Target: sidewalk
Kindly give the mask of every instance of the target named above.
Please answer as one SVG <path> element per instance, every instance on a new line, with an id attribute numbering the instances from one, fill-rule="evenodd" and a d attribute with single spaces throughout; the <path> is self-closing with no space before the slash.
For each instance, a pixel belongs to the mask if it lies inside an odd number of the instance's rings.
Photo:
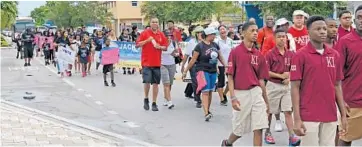
<path id="1" fill-rule="evenodd" d="M 119 140 L 108 137 L 95 132 L 67 124 L 63 123 L 39 114 L 18 108 L 1 102 L 0 104 L 1 118 L 1 146 L 103 146 L 123 146 Z"/>

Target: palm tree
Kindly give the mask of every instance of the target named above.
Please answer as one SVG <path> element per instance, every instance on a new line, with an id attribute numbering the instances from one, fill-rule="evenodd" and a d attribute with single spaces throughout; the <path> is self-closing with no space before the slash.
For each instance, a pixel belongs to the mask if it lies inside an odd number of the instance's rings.
<path id="1" fill-rule="evenodd" d="M 18 14 L 18 10 L 17 8 L 18 2 L 16 1 L 1 1 L 1 28 L 7 28 L 11 26 L 14 22 L 15 21 Z"/>

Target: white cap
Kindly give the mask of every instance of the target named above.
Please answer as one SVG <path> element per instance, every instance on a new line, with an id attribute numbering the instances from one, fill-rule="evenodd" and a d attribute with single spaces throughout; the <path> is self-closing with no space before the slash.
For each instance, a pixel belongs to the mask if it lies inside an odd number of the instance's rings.
<path id="1" fill-rule="evenodd" d="M 302 10 L 296 10 L 293 12 L 293 16 L 301 15 L 308 18 L 310 16 Z"/>
<path id="2" fill-rule="evenodd" d="M 211 27 L 209 27 L 205 29 L 204 30 L 205 35 L 216 34 L 218 32 L 215 28 Z"/>
<path id="3" fill-rule="evenodd" d="M 289 23 L 289 21 L 285 18 L 281 18 L 277 20 L 275 24 L 276 26 L 280 26 L 283 25 L 287 23 Z"/>

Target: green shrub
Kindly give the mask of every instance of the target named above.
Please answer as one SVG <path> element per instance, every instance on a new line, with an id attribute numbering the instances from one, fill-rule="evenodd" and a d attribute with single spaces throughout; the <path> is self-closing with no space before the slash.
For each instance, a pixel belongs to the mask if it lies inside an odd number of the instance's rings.
<path id="1" fill-rule="evenodd" d="M 9 44 L 2 35 L 1 37 L 0 46 L 3 47 L 8 47 L 9 45 Z"/>

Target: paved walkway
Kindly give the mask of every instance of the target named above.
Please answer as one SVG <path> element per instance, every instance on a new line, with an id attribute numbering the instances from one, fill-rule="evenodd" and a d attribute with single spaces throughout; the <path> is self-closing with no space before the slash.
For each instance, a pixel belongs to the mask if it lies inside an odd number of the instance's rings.
<path id="1" fill-rule="evenodd" d="M 91 131 L 67 124 L 63 124 L 50 119 L 45 116 L 40 116 L 37 114 L 15 107 L 11 106 L 7 104 L 1 103 L 0 107 L 1 115 L 1 146 L 103 146 L 122 146 L 122 143 L 118 141 L 110 139 L 104 136 L 98 134 Z"/>

